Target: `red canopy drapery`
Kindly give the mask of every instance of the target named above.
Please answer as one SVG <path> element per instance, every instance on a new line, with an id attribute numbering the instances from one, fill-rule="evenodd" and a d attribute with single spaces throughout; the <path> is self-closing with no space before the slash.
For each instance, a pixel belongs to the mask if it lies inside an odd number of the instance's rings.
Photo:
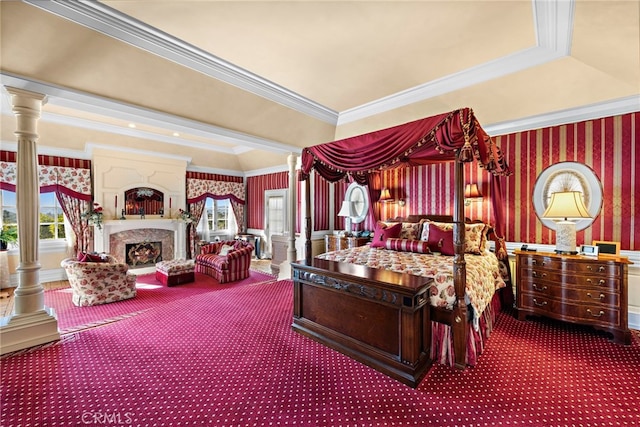
<path id="1" fill-rule="evenodd" d="M 367 184 L 369 174 L 388 168 L 454 161 L 457 157 L 464 162 L 476 159 L 482 167 L 498 175 L 509 175 L 510 171 L 499 149 L 482 128 L 469 107 L 447 113 L 425 118 L 397 126 L 349 138 L 305 148 L 302 152 L 302 170 L 301 179 L 306 179 L 312 169 L 316 169 L 321 176 L 330 181 L 335 182 L 349 175 L 358 183 Z"/>

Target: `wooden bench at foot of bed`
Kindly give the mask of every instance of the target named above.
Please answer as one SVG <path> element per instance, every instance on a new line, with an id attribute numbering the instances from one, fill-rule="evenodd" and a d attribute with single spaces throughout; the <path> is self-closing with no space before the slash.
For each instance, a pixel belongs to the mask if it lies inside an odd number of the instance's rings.
<path id="1" fill-rule="evenodd" d="M 309 265 L 303 261 L 291 264 L 294 284 L 294 298 L 293 329 L 315 340 L 410 386 L 415 388 L 431 366 L 431 360 L 429 354 L 431 342 L 431 325 L 428 289 L 432 279 L 350 264 L 318 259 L 313 259 Z"/>

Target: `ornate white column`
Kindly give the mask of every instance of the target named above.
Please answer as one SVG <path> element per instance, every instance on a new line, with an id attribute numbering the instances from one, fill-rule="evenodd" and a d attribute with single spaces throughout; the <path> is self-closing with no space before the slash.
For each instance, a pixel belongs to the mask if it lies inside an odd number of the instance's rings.
<path id="1" fill-rule="evenodd" d="M 54 311 L 44 306 L 44 290 L 39 281 L 39 271 L 41 267 L 38 256 L 39 238 L 39 185 L 37 155 L 37 122 L 46 99 L 45 95 L 14 88 L 6 87 L 10 95 L 17 124 L 15 134 L 18 140 L 17 151 L 17 177 L 16 184 L 17 218 L 19 234 L 19 245 L 18 286 L 14 293 L 14 315 L 0 320 L 0 354 L 3 354 L 60 339 Z"/>
<path id="2" fill-rule="evenodd" d="M 287 279 L 291 277 L 291 270 L 290 263 L 296 260 L 297 255 L 296 246 L 296 236 L 295 232 L 296 218 L 296 167 L 297 157 L 295 154 L 291 153 L 287 158 L 289 169 L 289 206 L 287 206 L 289 223 L 288 247 L 287 254 L 287 260 L 281 263 L 279 271 L 279 279 Z"/>

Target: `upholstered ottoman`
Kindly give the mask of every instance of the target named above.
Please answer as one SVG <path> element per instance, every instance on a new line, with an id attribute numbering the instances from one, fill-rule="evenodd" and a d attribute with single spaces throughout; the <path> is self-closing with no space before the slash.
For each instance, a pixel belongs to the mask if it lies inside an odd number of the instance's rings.
<path id="1" fill-rule="evenodd" d="M 195 280 L 194 269 L 194 260 L 177 259 L 172 260 L 156 262 L 156 279 L 166 286 L 173 286 L 184 283 L 192 282 Z"/>

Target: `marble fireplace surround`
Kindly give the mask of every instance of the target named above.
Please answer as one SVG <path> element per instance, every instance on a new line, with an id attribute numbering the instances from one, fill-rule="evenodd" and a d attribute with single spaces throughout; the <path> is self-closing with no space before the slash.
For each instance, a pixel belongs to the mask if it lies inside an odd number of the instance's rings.
<path id="1" fill-rule="evenodd" d="M 112 220 L 103 222 L 102 230 L 94 229 L 94 247 L 96 251 L 108 253 L 115 257 L 121 262 L 126 262 L 125 248 L 127 244 L 149 241 L 162 241 L 162 260 L 168 260 L 186 257 L 186 245 L 185 224 L 175 219 L 128 219 L 126 220 Z M 129 269 L 138 274 L 144 274 L 155 271 L 155 267 L 131 268 Z"/>

